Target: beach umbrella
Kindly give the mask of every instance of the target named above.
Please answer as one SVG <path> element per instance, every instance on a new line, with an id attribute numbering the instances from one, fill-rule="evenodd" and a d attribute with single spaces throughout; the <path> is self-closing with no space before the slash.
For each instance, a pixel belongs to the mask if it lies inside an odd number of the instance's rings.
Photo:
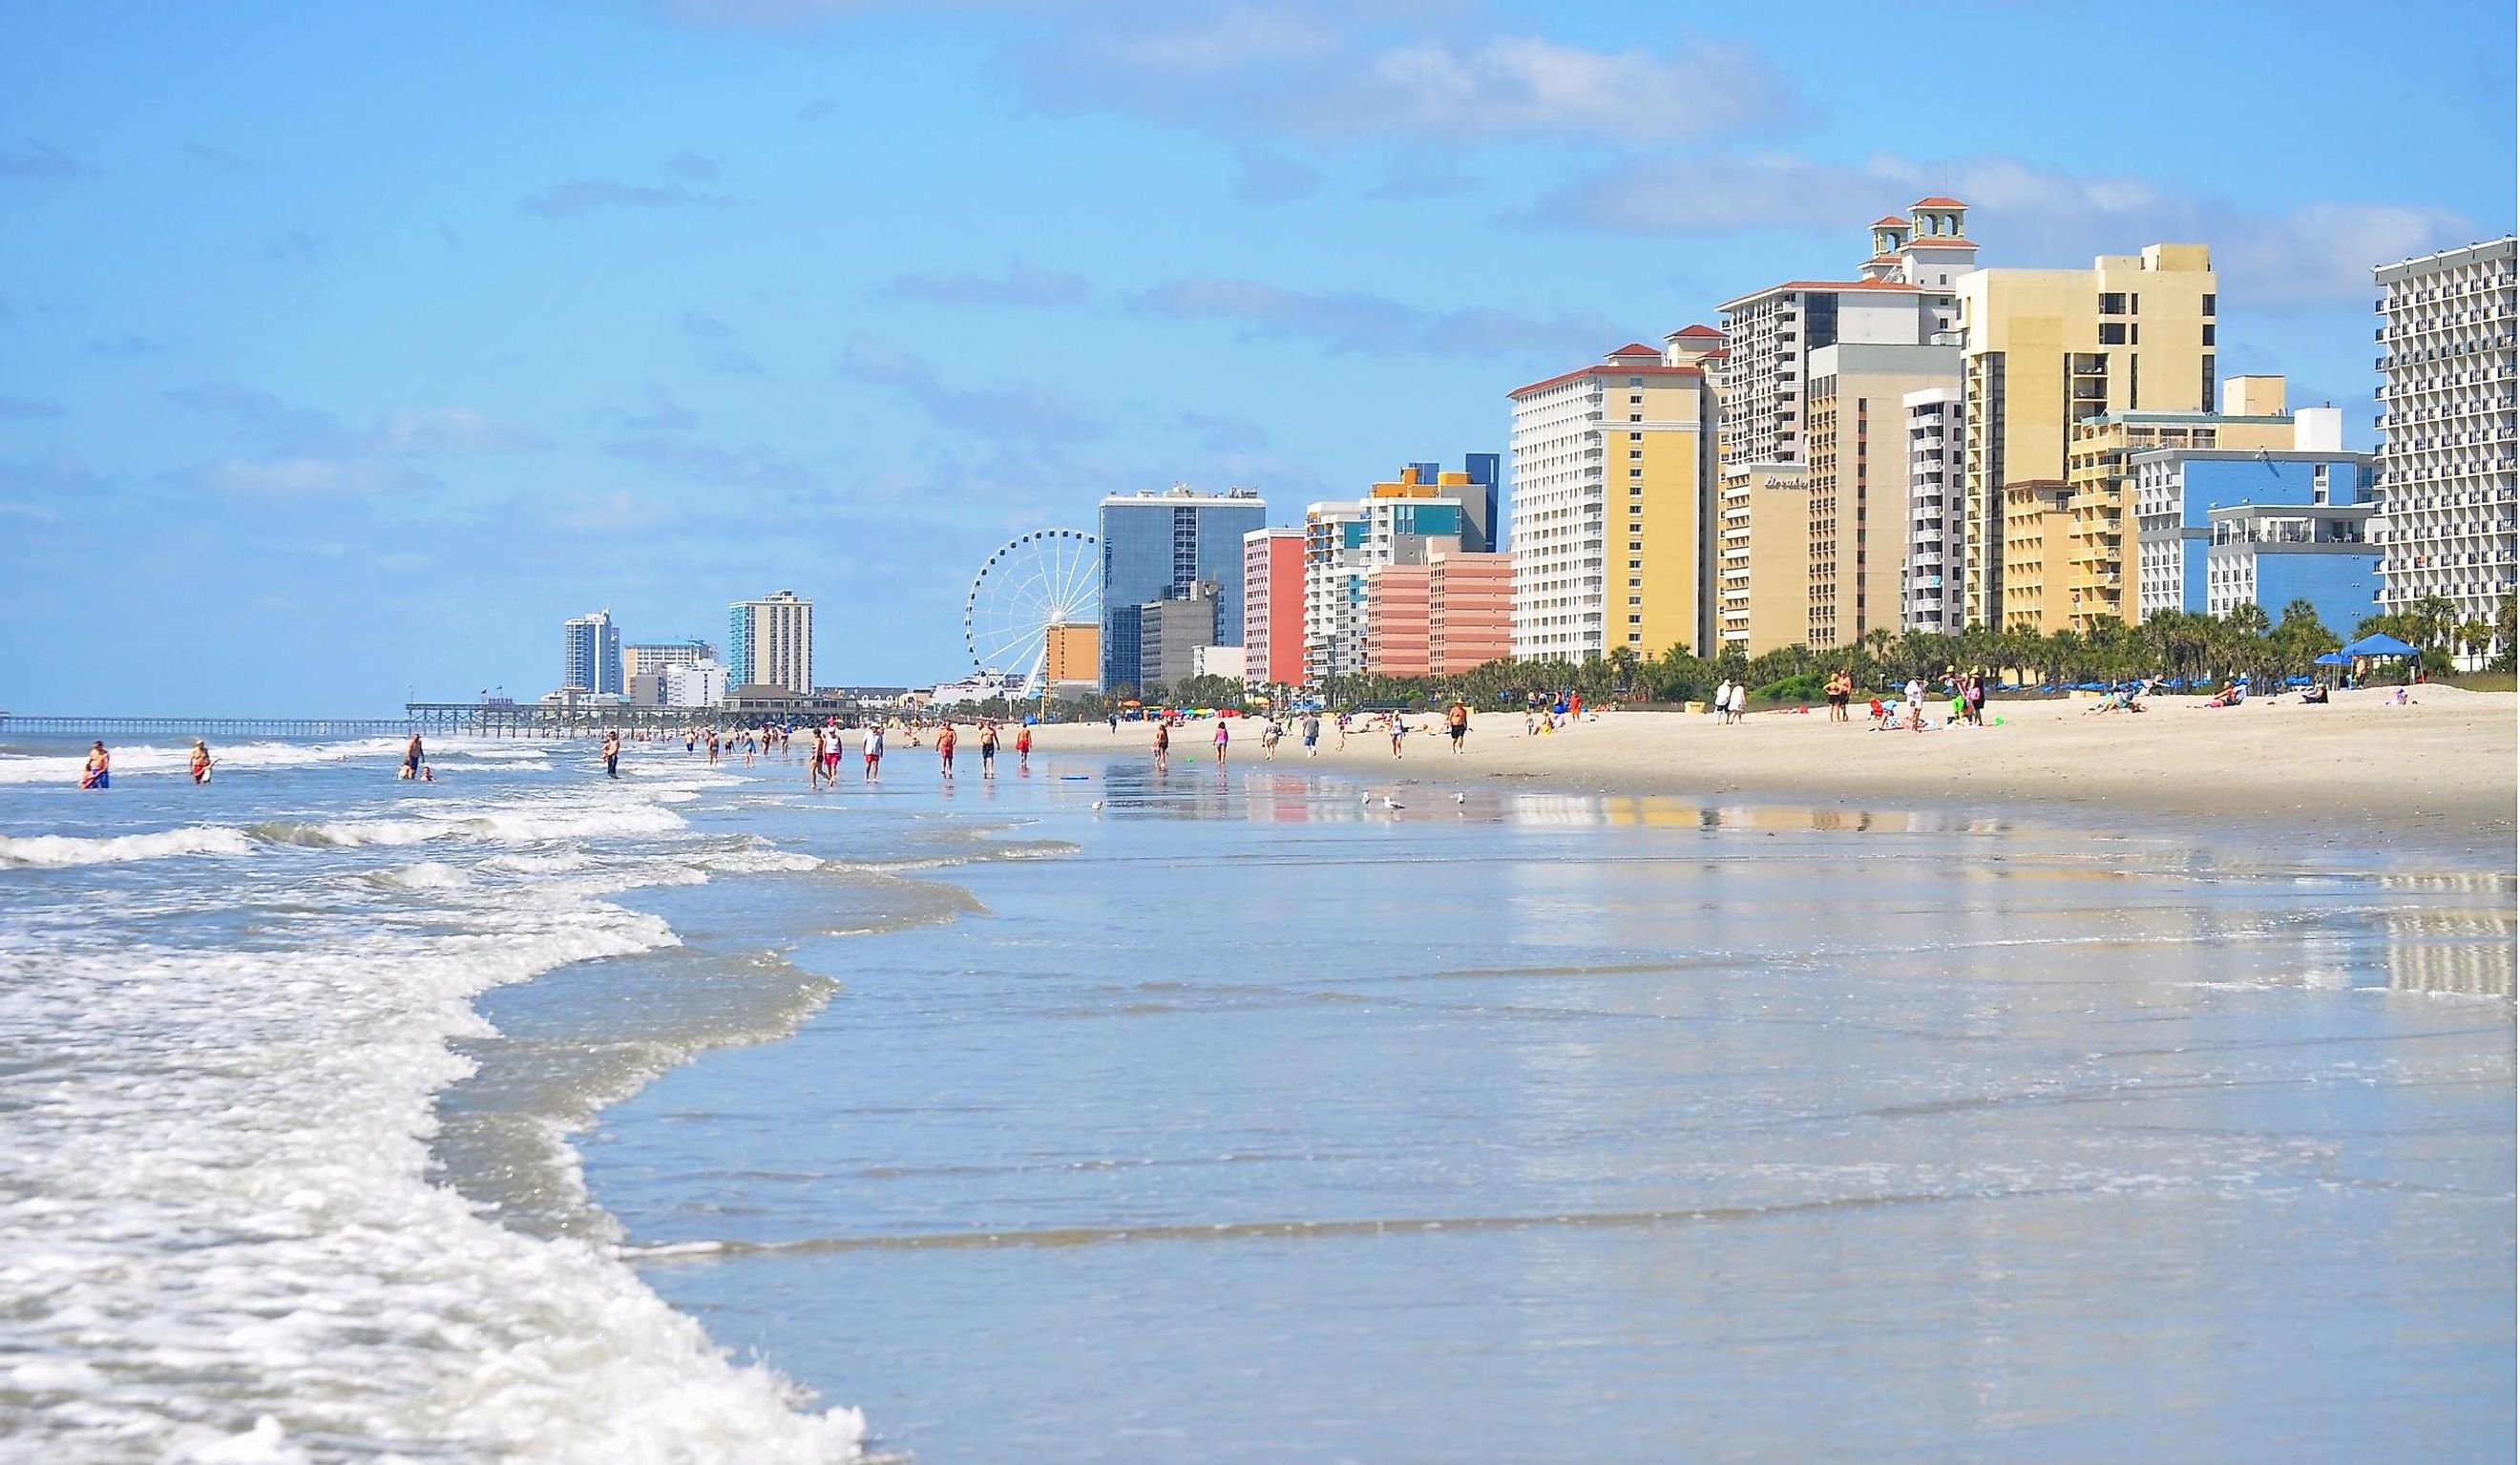
<path id="1" fill-rule="evenodd" d="M 2315 658 L 2315 664 L 2328 666 L 2346 666 L 2351 664 L 2355 657 L 2344 651 L 2340 650 L 2325 653 Z"/>
<path id="2" fill-rule="evenodd" d="M 2414 646 L 2384 633 L 2374 633 L 2344 647 L 2344 652 L 2349 656 L 2404 657 L 2415 654 Z"/>

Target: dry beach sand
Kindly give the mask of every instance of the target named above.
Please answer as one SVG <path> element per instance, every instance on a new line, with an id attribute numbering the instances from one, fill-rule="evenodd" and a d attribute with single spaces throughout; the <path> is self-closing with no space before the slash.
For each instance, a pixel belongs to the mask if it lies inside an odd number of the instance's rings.
<path id="1" fill-rule="evenodd" d="M 1381 782 L 1494 788 L 1497 778 L 1542 787 L 1615 794 L 1728 795 L 1765 802 L 1889 809 L 1951 806 L 2065 810 L 2126 827 L 2203 821 L 2318 842 L 2456 848 L 2510 856 L 2520 785 L 2520 698 L 2423 686 L 2408 706 L 2388 705 L 2386 689 L 2341 692 L 2327 705 L 2304 705 L 2291 696 L 2210 710 L 2199 697 L 2157 697 L 2142 714 L 2088 715 L 2091 700 L 1996 701 L 1986 727 L 1925 731 L 1870 732 L 1860 703 L 1850 724 L 1830 724 L 1824 710 L 1758 712 L 1734 727 L 1680 712 L 1615 711 L 1548 736 L 1525 736 L 1519 712 L 1476 715 L 1463 756 L 1451 755 L 1435 714 L 1415 715 L 1403 758 L 1391 758 L 1387 737 L 1356 722 L 1343 751 L 1326 725 L 1319 764 Z M 1040 751 L 1149 756 L 1147 726 L 1124 723 L 1116 736 L 1102 723 L 1035 730 Z M 1176 729 L 1171 756 L 1176 770 L 1211 764 L 1211 723 Z M 1230 755 L 1236 765 L 1259 763 L 1259 722 L 1238 722 Z M 1277 761 L 1306 762 L 1291 725 Z"/>

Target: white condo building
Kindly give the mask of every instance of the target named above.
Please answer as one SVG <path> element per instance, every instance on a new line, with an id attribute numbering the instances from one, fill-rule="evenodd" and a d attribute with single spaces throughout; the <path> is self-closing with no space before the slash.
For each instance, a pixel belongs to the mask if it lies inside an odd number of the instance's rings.
<path id="1" fill-rule="evenodd" d="M 2506 238 L 2374 268 L 2381 312 L 2376 464 L 2380 510 L 2371 533 L 2381 547 L 2379 609 L 2398 612 L 2433 596 L 2452 601 L 2459 619 L 2494 623 L 2499 599 L 2512 594 L 2520 567 L 2520 487 L 2515 487 L 2515 465 L 2520 465 L 2520 349 L 2515 349 L 2515 326 L 2520 326 L 2520 293 L 2515 293 L 2515 238 Z"/>
<path id="2" fill-rule="evenodd" d="M 1937 634 L 1955 634 L 1964 629 L 1962 597 L 1948 591 L 1957 591 L 1961 516 L 1960 512 L 1962 390 L 1957 386 L 1931 388 L 1905 394 L 1901 400 L 1907 414 L 1908 463 L 1907 541 L 1903 557 L 1901 629 Z"/>

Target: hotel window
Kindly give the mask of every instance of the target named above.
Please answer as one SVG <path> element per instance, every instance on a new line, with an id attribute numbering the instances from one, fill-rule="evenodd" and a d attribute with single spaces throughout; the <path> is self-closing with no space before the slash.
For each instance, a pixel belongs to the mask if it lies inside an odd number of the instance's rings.
<path id="1" fill-rule="evenodd" d="M 1628 564 L 1629 570 L 1641 570 L 1642 566 L 1642 559 L 1631 559 Z"/>
<path id="2" fill-rule="evenodd" d="M 1642 406 L 1643 400 L 1641 394 L 1631 394 L 1628 399 L 1629 406 Z M 1633 380 L 1631 384 L 1636 384 Z"/>
<path id="3" fill-rule="evenodd" d="M 1628 440 L 1633 443 L 1642 442 L 1642 432 L 1631 431 L 1628 435 Z"/>
<path id="4" fill-rule="evenodd" d="M 2203 294 L 2201 304 L 2201 314 L 2208 318 L 2213 318 L 2216 314 L 2217 295 L 2211 292 Z"/>
<path id="5" fill-rule="evenodd" d="M 1641 461 L 1643 455 L 1641 448 L 1631 448 L 1628 453 L 1629 459 L 1631 462 Z"/>
<path id="6" fill-rule="evenodd" d="M 1629 471 L 1632 479 L 1640 479 L 1642 475 L 1642 468 L 1633 467 Z"/>
<path id="7" fill-rule="evenodd" d="M 2102 292 L 2098 298 L 2098 313 L 2105 316 L 2123 315 L 2127 313 L 2127 295 L 2122 292 Z"/>
<path id="8" fill-rule="evenodd" d="M 2102 323 L 2098 329 L 2098 340 L 2100 345 L 2123 345 L 2127 343 L 2127 327 L 2122 323 Z"/>
<path id="9" fill-rule="evenodd" d="M 2209 321 L 2202 328 L 2202 345 L 2211 346 L 2216 345 L 2216 325 Z"/>
<path id="10" fill-rule="evenodd" d="M 1632 596 L 1628 598 L 1628 603 L 1632 606 L 1642 606 L 1642 596 Z"/>

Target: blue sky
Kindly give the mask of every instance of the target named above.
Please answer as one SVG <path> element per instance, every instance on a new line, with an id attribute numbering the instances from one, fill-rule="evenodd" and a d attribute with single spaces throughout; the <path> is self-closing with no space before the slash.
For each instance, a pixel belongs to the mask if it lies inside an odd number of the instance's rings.
<path id="1" fill-rule="evenodd" d="M 494 687 L 536 695 L 558 679 L 562 618 L 608 604 L 632 640 L 722 635 L 727 600 L 788 586 L 819 600 L 818 681 L 903 684 L 960 673 L 961 596 L 988 551 L 1020 529 L 1090 523 L 1099 495 L 1172 482 L 1261 487 L 1279 523 L 1416 460 L 1505 448 L 1508 389 L 1699 319 L 1748 288 L 1852 269 L 1871 219 L 1930 193 L 1964 198 L 1986 264 L 2068 265 L 2166 239 L 2208 243 L 2224 275 L 2223 369 L 2290 375 L 2296 403 L 2337 400 L 2368 442 L 2371 263 L 2507 232 L 2513 216 L 2513 14 L 2509 4 L 1915 5 L 1110 0 L 438 0 L 427 6 L 13 4 L 0 23 L 0 707 L 27 711 L 365 712 Z M 2366 66 L 2394 31 L 2439 66 Z"/>

